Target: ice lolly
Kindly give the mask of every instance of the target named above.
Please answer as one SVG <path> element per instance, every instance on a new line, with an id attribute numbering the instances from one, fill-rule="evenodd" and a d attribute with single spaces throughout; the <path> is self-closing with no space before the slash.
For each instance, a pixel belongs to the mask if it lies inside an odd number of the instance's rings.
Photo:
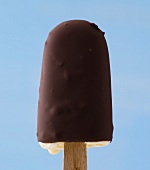
<path id="1" fill-rule="evenodd" d="M 104 32 L 100 30 L 96 24 L 83 20 L 70 20 L 61 23 L 50 32 L 45 43 L 43 56 L 41 78 L 39 91 L 38 112 L 38 118 L 37 135 L 39 143 L 44 149 L 48 149 L 49 152 L 53 154 L 64 148 L 64 142 L 85 142 L 88 147 L 108 145 L 112 140 L 113 129 L 112 116 L 112 108 L 111 83 L 109 57 L 107 45 L 104 35 Z"/>

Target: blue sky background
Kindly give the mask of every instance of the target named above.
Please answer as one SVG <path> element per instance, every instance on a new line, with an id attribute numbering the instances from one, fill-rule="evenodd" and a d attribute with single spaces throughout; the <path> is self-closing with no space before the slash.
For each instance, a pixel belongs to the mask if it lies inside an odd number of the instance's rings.
<path id="1" fill-rule="evenodd" d="M 61 152 L 55 156 L 51 155 L 40 147 L 37 141 L 36 134 L 36 129 L 38 93 L 40 78 L 41 66 L 44 42 L 47 37 L 49 31 L 62 21 L 73 19 L 84 19 L 94 22 L 105 32 L 105 36 L 108 44 L 110 56 L 112 80 L 113 110 L 114 128 L 115 126 L 113 143 L 107 147 L 88 149 L 88 170 L 146 170 L 150 169 L 150 143 L 150 68 L 150 0 L 115 0 L 109 0 L 105 1 L 99 0 L 65 0 L 61 1 L 43 0 L 34 0 L 30 1 L 16 0 L 0 0 L 0 118 L 0 170 L 57 170 L 62 169 L 62 161 L 63 153 Z"/>

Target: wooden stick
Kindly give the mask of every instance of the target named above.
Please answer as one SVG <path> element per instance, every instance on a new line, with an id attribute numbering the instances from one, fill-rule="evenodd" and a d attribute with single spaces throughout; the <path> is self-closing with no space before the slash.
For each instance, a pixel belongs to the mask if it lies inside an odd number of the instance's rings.
<path id="1" fill-rule="evenodd" d="M 86 148 L 86 144 L 83 142 L 65 142 L 64 145 L 64 170 L 87 170 L 87 161 Z"/>

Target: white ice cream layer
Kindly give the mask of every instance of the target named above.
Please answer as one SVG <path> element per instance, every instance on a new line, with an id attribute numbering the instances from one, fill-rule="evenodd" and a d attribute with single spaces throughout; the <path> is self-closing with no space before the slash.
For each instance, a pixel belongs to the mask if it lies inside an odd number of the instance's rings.
<path id="1" fill-rule="evenodd" d="M 39 142 L 40 146 L 44 149 L 47 149 L 49 153 L 53 154 L 57 154 L 60 150 L 64 149 L 64 142 L 50 143 L 45 143 Z M 109 142 L 111 141 L 102 141 L 98 142 L 85 142 L 87 147 L 87 148 L 94 147 L 100 147 L 105 146 L 111 143 Z"/>

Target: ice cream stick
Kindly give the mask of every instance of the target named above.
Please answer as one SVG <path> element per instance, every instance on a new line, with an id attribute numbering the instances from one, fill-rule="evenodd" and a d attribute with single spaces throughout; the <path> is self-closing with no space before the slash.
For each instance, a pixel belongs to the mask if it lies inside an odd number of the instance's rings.
<path id="1" fill-rule="evenodd" d="M 87 161 L 86 144 L 83 142 L 65 142 L 64 145 L 64 170 L 87 170 Z"/>

